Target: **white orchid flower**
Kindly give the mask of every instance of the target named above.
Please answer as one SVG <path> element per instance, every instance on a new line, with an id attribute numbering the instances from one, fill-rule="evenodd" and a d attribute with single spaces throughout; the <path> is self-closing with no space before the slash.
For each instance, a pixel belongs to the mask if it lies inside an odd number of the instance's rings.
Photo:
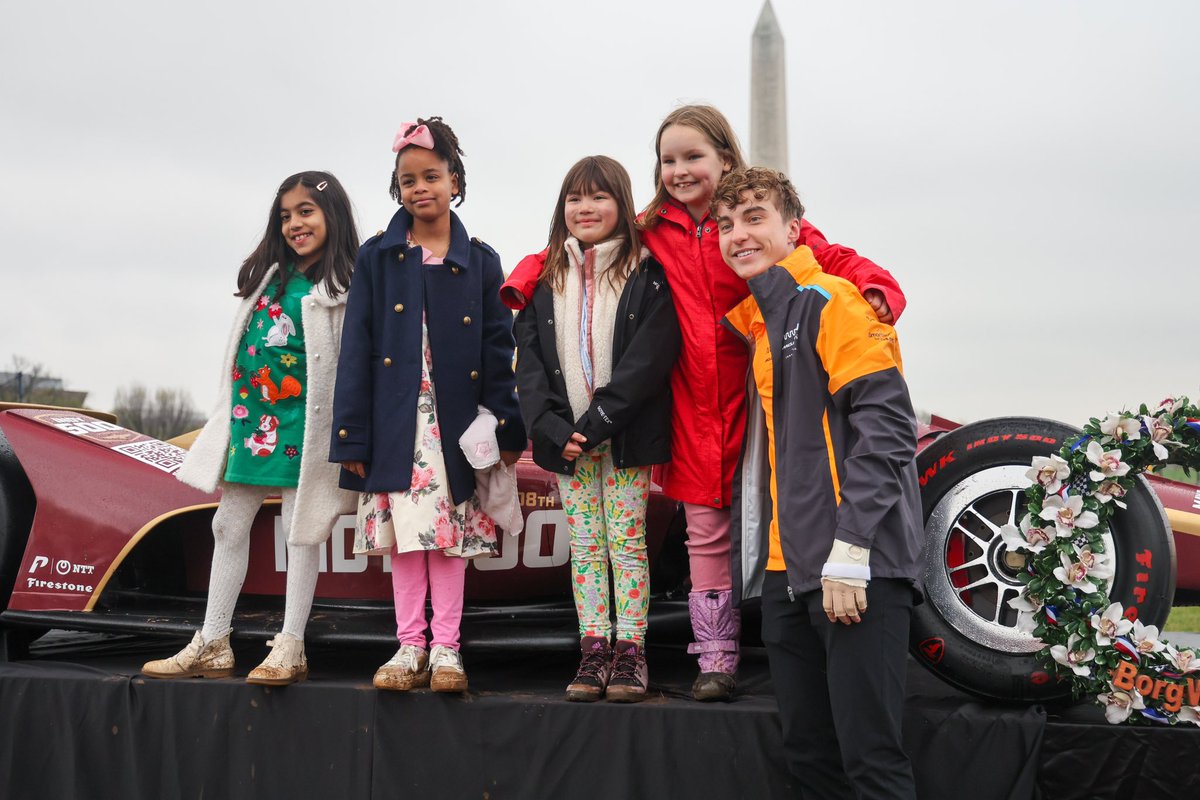
<path id="1" fill-rule="evenodd" d="M 1060 553 L 1062 566 L 1055 568 L 1053 573 L 1062 583 L 1086 593 L 1092 593 L 1097 591 L 1097 586 L 1089 578 L 1090 568 L 1083 563 L 1071 561 L 1066 554 Z"/>
<path id="2" fill-rule="evenodd" d="M 1111 557 L 1107 554 L 1093 552 L 1090 546 L 1074 547 L 1077 557 L 1077 561 L 1087 569 L 1090 577 L 1101 579 L 1111 578 L 1115 572 Z"/>
<path id="3" fill-rule="evenodd" d="M 1148 430 L 1155 456 L 1160 460 L 1166 460 L 1169 454 L 1165 444 L 1177 444 L 1171 440 L 1174 434 L 1173 427 L 1160 417 L 1143 416 L 1142 420 Z"/>
<path id="4" fill-rule="evenodd" d="M 1111 414 L 1100 425 L 1101 432 L 1118 442 L 1125 440 L 1134 440 L 1140 438 L 1140 426 L 1135 417 Z"/>
<path id="5" fill-rule="evenodd" d="M 1116 477 L 1123 477 L 1129 472 L 1130 466 L 1121 460 L 1122 453 L 1120 449 L 1116 449 L 1105 451 L 1097 441 L 1093 440 L 1088 443 L 1086 451 L 1087 459 L 1099 468 L 1090 472 L 1089 476 L 1092 480 L 1099 481 Z"/>
<path id="6" fill-rule="evenodd" d="M 1114 480 L 1105 480 L 1090 494 L 1103 504 L 1112 501 L 1117 507 L 1123 509 L 1127 508 L 1127 504 L 1121 500 L 1127 493 L 1126 489 Z"/>
<path id="7" fill-rule="evenodd" d="M 1091 669 L 1087 664 L 1095 657 L 1095 650 L 1089 647 L 1085 650 L 1075 649 L 1076 644 L 1080 643 L 1082 637 L 1074 633 L 1069 637 L 1067 645 L 1055 645 L 1050 648 L 1051 657 L 1058 663 L 1071 669 L 1077 675 L 1085 677 L 1091 675 Z"/>
<path id="8" fill-rule="evenodd" d="M 1167 655 L 1173 666 L 1182 674 L 1186 674 L 1200 670 L 1200 659 L 1192 649 L 1178 649 L 1171 645 L 1167 645 Z"/>
<path id="9" fill-rule="evenodd" d="M 1107 646 L 1118 636 L 1122 636 L 1132 630 L 1133 622 L 1123 617 L 1123 607 L 1121 603 L 1113 603 L 1101 614 L 1093 614 L 1090 619 L 1090 625 L 1096 632 L 1096 641 L 1098 645 Z"/>
<path id="10" fill-rule="evenodd" d="M 1200 726 L 1200 706 L 1184 706 L 1178 713 L 1177 717 L 1180 722 L 1186 722 Z"/>
<path id="11" fill-rule="evenodd" d="M 1119 690 L 1112 686 L 1111 691 L 1097 695 L 1097 700 L 1105 705 L 1105 712 L 1106 720 L 1111 724 L 1119 724 L 1125 721 L 1133 711 L 1145 708 L 1144 702 L 1140 694 L 1135 691 Z"/>
<path id="12" fill-rule="evenodd" d="M 1023 611 L 1019 611 L 1015 628 L 1020 632 L 1032 635 L 1038 624 L 1033 612 Z M 1009 602 L 1011 606 L 1015 601 L 1015 599 Z"/>
<path id="13" fill-rule="evenodd" d="M 1083 504 L 1083 498 L 1078 496 L 1070 497 L 1065 500 L 1058 496 L 1050 496 L 1045 499 L 1039 516 L 1045 520 L 1053 520 L 1058 537 L 1069 537 L 1074 535 L 1076 528 L 1085 529 L 1095 527 L 1100 521 L 1094 512 L 1082 510 Z"/>
<path id="14" fill-rule="evenodd" d="M 1162 400 L 1152 412 L 1156 415 L 1166 412 L 1172 414 L 1178 412 L 1183 406 L 1183 398 L 1167 397 Z"/>
<path id="15" fill-rule="evenodd" d="M 1018 596 L 1009 600 L 1008 605 L 1012 608 L 1021 612 L 1032 613 L 1037 611 L 1044 605 L 1039 597 L 1030 594 L 1026 591 L 1022 591 Z"/>
<path id="16" fill-rule="evenodd" d="M 1018 550 L 1033 553 L 1040 553 L 1056 535 L 1056 531 L 1051 528 L 1019 528 L 1010 524 L 1001 527 L 1000 532 L 1003 541 L 1008 550 L 1013 551 Z"/>
<path id="17" fill-rule="evenodd" d="M 1130 637 L 1139 653 L 1144 654 L 1160 652 L 1166 648 L 1165 644 L 1159 640 L 1160 632 L 1157 626 L 1151 625 L 1144 625 L 1139 621 L 1134 621 Z"/>
<path id="18" fill-rule="evenodd" d="M 1059 492 L 1064 482 L 1069 478 L 1070 472 L 1069 466 L 1065 460 L 1056 455 L 1051 455 L 1047 457 L 1033 457 L 1032 466 L 1025 474 L 1028 479 L 1039 484 L 1045 489 L 1046 493 L 1051 495 Z"/>

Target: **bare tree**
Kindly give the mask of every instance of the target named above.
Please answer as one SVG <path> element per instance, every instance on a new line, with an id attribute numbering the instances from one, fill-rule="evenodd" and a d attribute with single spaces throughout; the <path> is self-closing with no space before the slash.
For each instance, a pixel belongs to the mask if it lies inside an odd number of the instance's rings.
<path id="1" fill-rule="evenodd" d="M 117 390 L 112 411 L 123 426 L 160 439 L 169 439 L 198 427 L 204 420 L 193 405 L 189 394 L 183 389 L 160 388 L 151 393 L 145 386 L 135 383 Z"/>
<path id="2" fill-rule="evenodd" d="M 73 407 L 84 407 L 87 395 L 86 391 L 65 390 L 63 379 L 49 376 L 43 364 L 33 362 L 19 355 L 13 355 L 11 362 L 11 367 L 9 371 L 0 372 L 0 402 L 16 402 Z"/>

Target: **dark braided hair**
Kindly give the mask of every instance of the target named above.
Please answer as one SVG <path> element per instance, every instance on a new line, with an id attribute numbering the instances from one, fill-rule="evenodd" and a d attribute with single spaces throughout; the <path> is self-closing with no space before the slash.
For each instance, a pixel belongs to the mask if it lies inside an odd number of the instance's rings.
<path id="1" fill-rule="evenodd" d="M 462 159 L 464 154 L 459 145 L 458 138 L 450 126 L 444 122 L 439 115 L 425 119 L 418 118 L 417 122 L 403 132 L 405 136 L 420 125 L 425 125 L 432 135 L 435 143 L 434 151 L 448 166 L 450 173 L 458 177 L 458 193 L 450 199 L 458 198 L 456 206 L 460 206 L 465 200 L 466 187 L 465 170 Z M 397 175 L 399 160 L 404 151 L 418 145 L 408 144 L 397 153 L 390 179 L 389 195 L 398 203 L 402 200 Z"/>

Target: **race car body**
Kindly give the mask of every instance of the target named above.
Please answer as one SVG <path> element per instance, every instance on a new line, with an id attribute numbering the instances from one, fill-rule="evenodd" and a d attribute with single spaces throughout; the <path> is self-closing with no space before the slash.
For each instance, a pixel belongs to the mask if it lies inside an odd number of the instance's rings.
<path id="1" fill-rule="evenodd" d="M 48 628 L 186 633 L 202 622 L 212 548 L 211 519 L 220 497 L 193 489 L 173 477 L 187 451 L 83 412 L 65 409 L 0 408 L 0 633 L 33 635 Z M 1020 519 L 1030 457 L 1055 451 L 1075 430 L 1047 420 L 1004 418 L 963 426 L 937 417 L 919 429 L 918 469 L 926 522 L 924 602 L 913 614 L 913 656 L 948 682 L 983 696 L 1042 701 L 1062 694 L 1063 688 L 1048 683 L 1031 658 L 1040 643 L 1015 628 L 1016 614 L 1007 604 L 1020 592 L 1025 556 L 1005 550 L 998 528 Z M 473 560 L 467 572 L 464 641 L 473 646 L 566 645 L 576 637 L 569 581 L 569 536 L 555 477 L 536 467 L 527 455 L 516 465 L 525 530 L 517 536 L 502 535 L 498 557 Z M 1148 474 L 1129 498 L 1129 508 L 1114 519 L 1110 546 L 1116 555 L 1117 572 L 1108 589 L 1129 615 L 1160 626 L 1174 601 L 1200 598 L 1200 489 Z M 322 551 L 314 610 L 307 635 L 315 640 L 385 643 L 395 640 L 389 559 L 353 554 L 354 516 L 340 517 Z M 673 629 L 677 640 L 687 641 L 687 576 L 683 513 L 654 483 L 646 521 L 651 571 L 651 638 Z M 249 566 L 234 626 L 240 635 L 271 635 L 279 628 L 286 575 L 286 550 L 277 500 L 267 500 L 251 531 Z"/>

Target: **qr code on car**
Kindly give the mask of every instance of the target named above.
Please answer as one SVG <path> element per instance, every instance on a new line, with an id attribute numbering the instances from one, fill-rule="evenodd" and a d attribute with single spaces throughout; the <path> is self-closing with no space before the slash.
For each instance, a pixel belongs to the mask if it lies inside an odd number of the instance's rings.
<path id="1" fill-rule="evenodd" d="M 114 446 L 112 449 L 130 457 L 168 473 L 173 474 L 180 468 L 187 451 L 174 445 L 156 440 L 144 440 Z"/>

